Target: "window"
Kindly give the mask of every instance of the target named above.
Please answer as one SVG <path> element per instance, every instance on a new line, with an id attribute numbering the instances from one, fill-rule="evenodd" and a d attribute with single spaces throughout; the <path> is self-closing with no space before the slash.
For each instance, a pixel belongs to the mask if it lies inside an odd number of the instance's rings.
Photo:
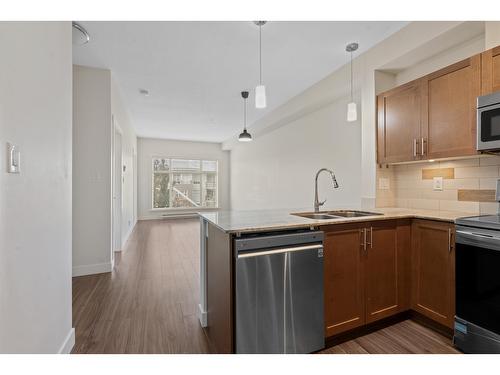
<path id="1" fill-rule="evenodd" d="M 218 162 L 211 160 L 199 160 L 164 158 L 154 157 L 152 160 L 152 208 L 218 208 L 217 196 Z"/>

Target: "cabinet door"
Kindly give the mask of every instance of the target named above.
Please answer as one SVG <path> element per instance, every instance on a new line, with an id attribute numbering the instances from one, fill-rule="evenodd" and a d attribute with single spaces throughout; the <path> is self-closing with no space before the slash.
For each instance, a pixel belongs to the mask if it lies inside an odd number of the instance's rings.
<path id="1" fill-rule="evenodd" d="M 377 151 L 378 163 L 388 163 L 410 161 L 419 159 L 418 152 L 419 148 L 417 144 L 420 138 L 421 114 L 421 101 L 419 81 L 414 81 L 379 95 L 377 98 L 377 110 L 378 114 L 377 133 Z"/>
<path id="2" fill-rule="evenodd" d="M 397 230 L 396 221 L 382 221 L 371 223 L 367 230 L 367 249 L 364 255 L 365 265 L 366 324 L 395 314 L 400 310 L 399 302 L 398 279 L 398 260 L 397 237 Z"/>
<path id="3" fill-rule="evenodd" d="M 486 95 L 500 90 L 500 46 L 494 48 L 484 52 L 481 56 L 481 83 L 482 81 L 481 90 L 482 91 L 481 95 Z"/>
<path id="4" fill-rule="evenodd" d="M 365 323 L 364 311 L 363 278 L 361 256 L 361 237 L 362 231 L 360 226 L 354 225 L 341 225 L 325 230 L 324 251 L 324 311 L 326 336 L 331 336 L 360 326 Z"/>
<path id="5" fill-rule="evenodd" d="M 480 54 L 467 59 L 426 76 L 422 81 L 422 93 L 423 97 L 422 114 L 422 124 L 420 150 L 422 157 L 427 159 L 471 155 L 476 154 L 476 103 L 477 97 L 480 93 Z"/>
<path id="6" fill-rule="evenodd" d="M 412 233 L 413 244 L 412 249 L 412 309 L 448 327 L 453 327 L 455 304 L 454 280 L 455 276 L 454 253 L 454 228 L 451 224 L 439 222 L 422 220 L 417 220 L 413 222 Z"/>

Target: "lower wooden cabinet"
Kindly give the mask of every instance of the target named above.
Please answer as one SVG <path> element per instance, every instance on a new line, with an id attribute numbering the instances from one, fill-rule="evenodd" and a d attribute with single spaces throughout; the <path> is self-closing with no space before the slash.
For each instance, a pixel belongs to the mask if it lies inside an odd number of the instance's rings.
<path id="1" fill-rule="evenodd" d="M 361 225 L 337 225 L 321 229 L 325 230 L 324 249 L 324 311 L 326 336 L 330 336 L 361 326 L 365 324 L 364 303 L 364 276 L 362 260 L 363 255 L 362 240 L 363 230 L 365 223 Z"/>
<path id="2" fill-rule="evenodd" d="M 412 309 L 452 329 L 455 311 L 455 271 L 454 224 L 425 220 L 414 220 L 412 228 L 412 298 L 411 305 Z"/>
<path id="3" fill-rule="evenodd" d="M 332 336 L 390 316 L 409 308 L 409 304 L 410 248 L 410 221 L 389 220 L 355 224 L 337 225 L 321 228 L 325 231 L 324 254 L 325 329 L 326 336 Z"/>
<path id="4" fill-rule="evenodd" d="M 365 311 L 366 323 L 370 323 L 379 319 L 387 317 L 399 312 L 398 277 L 397 228 L 395 221 L 373 222 L 367 230 L 367 245 L 364 253 L 365 289 Z"/>

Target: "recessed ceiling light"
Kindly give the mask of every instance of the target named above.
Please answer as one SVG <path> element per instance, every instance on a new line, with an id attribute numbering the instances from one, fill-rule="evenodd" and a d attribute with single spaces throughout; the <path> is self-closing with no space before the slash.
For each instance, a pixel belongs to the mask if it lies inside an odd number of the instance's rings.
<path id="1" fill-rule="evenodd" d="M 79 24 L 75 22 L 72 22 L 72 41 L 73 45 L 78 45 L 80 46 L 86 44 L 90 41 L 90 37 L 88 33 L 84 27 Z"/>
<path id="2" fill-rule="evenodd" d="M 139 89 L 139 93 L 145 96 L 149 96 L 149 91 L 146 89 Z"/>

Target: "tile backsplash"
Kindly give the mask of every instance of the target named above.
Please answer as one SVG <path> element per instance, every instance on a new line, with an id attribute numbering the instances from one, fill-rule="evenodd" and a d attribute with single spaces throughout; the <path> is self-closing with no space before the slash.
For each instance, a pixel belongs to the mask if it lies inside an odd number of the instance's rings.
<path id="1" fill-rule="evenodd" d="M 377 207 L 399 207 L 466 212 L 474 214 L 485 214 L 498 213 L 499 203 L 494 201 L 494 191 L 496 187 L 496 182 L 500 177 L 500 156 L 485 156 L 458 160 L 427 162 L 378 167 L 377 172 L 377 188 L 376 203 Z M 433 189 L 433 177 L 443 177 L 443 190 L 438 191 Z"/>

